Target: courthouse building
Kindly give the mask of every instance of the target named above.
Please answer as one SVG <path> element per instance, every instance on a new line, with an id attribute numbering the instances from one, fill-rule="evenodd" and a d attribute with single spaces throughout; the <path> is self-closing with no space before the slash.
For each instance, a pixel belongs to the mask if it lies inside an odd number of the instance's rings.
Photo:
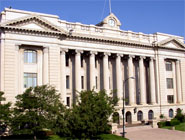
<path id="1" fill-rule="evenodd" d="M 59 16 L 6 8 L 1 12 L 0 19 L 0 90 L 5 92 L 6 100 L 14 103 L 16 101 L 15 96 L 24 92 L 25 89 L 32 86 L 47 84 L 55 86 L 57 90 L 61 93 L 61 98 L 65 105 L 70 106 L 75 102 L 75 98 L 78 93 L 77 91 L 94 89 L 96 91 L 105 89 L 109 96 L 116 96 L 122 100 L 124 94 L 126 100 L 125 107 L 125 113 L 126 121 L 132 123 L 143 120 L 150 120 L 158 117 L 162 114 L 168 118 L 172 118 L 175 114 L 178 108 L 185 110 L 185 46 L 183 37 L 163 33 L 145 34 L 141 32 L 138 33 L 130 31 L 125 31 L 120 29 L 121 24 L 118 18 L 112 13 L 107 16 L 103 21 L 94 25 L 86 25 L 78 22 L 74 23 L 59 19 Z M 121 119 L 122 113 L 123 101 L 120 100 L 116 107 Z M 111 94 L 114 89 L 116 91 Z"/>

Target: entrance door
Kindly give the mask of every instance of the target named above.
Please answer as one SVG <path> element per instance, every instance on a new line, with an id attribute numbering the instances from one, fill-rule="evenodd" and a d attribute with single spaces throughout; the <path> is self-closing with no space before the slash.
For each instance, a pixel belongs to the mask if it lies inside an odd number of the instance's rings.
<path id="1" fill-rule="evenodd" d="M 130 111 L 126 112 L 126 122 L 129 124 L 133 123 L 132 122 L 132 116 Z"/>

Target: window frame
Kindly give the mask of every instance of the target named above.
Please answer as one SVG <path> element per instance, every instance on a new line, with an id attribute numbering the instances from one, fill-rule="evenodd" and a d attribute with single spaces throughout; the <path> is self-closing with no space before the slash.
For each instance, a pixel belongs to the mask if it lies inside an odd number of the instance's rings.
<path id="1" fill-rule="evenodd" d="M 24 83 L 23 87 L 26 88 L 32 87 L 36 87 L 38 83 L 37 73 L 30 73 L 24 72 Z M 29 79 L 30 81 L 31 79 L 31 85 L 30 83 Z M 27 77 L 26 75 L 27 73 Z"/>
<path id="2" fill-rule="evenodd" d="M 174 88 L 173 83 L 173 78 L 166 78 L 167 88 L 168 89 L 173 89 Z"/>
<path id="3" fill-rule="evenodd" d="M 173 71 L 173 68 L 172 61 L 166 61 L 165 65 L 166 69 L 166 71 Z"/>
<path id="4" fill-rule="evenodd" d="M 29 49 L 25 49 L 24 52 L 24 63 L 27 64 L 36 64 L 38 60 L 38 57 L 37 59 L 38 55 L 38 54 L 36 50 Z"/>

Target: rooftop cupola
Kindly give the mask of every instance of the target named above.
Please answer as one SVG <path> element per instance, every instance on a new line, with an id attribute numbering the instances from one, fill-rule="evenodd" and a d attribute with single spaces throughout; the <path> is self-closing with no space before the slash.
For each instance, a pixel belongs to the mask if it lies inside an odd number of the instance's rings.
<path id="1" fill-rule="evenodd" d="M 104 20 L 97 24 L 96 25 L 96 26 L 105 27 L 111 28 L 114 29 L 120 29 L 121 23 L 117 17 L 112 13 L 111 13 L 105 18 L 104 19 Z"/>

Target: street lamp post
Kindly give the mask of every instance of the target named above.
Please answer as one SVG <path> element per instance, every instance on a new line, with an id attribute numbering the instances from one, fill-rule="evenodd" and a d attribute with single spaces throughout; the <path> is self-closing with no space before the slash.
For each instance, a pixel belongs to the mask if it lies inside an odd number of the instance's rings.
<path id="1" fill-rule="evenodd" d="M 125 132 L 126 134 L 125 129 L 125 114 L 124 116 L 125 112 L 125 83 L 130 79 L 136 79 L 134 77 L 130 77 L 126 79 L 125 79 L 123 83 L 123 107 L 122 111 L 123 119 L 123 135 L 122 135 L 125 139 Z"/>

